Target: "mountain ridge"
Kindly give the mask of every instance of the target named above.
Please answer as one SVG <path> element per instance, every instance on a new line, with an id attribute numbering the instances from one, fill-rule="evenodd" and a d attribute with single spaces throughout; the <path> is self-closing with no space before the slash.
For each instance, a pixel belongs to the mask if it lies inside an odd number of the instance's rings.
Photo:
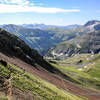
<path id="1" fill-rule="evenodd" d="M 91 52 L 92 54 L 97 52 L 98 54 L 99 52 L 98 53 L 99 45 L 97 50 L 96 48 L 94 51 L 95 46 L 96 47 L 100 44 L 99 39 L 100 41 L 99 37 L 100 25 L 100 21 L 94 20 L 90 20 L 92 21 L 89 21 L 85 24 L 79 28 L 76 29 L 76 34 L 77 36 L 73 38 L 66 41 L 66 40 L 63 42 L 61 42 L 57 45 L 48 50 L 46 56 L 54 57 L 56 58 L 57 56 L 57 59 L 64 59 L 78 53 L 89 53 Z M 90 50 L 89 48 L 90 46 Z"/>

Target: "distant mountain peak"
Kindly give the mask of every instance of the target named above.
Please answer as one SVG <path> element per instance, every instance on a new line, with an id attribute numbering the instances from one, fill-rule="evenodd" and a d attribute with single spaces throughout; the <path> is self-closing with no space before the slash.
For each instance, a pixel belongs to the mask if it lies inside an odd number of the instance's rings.
<path id="1" fill-rule="evenodd" d="M 90 20 L 92 21 L 88 21 L 84 26 L 89 26 L 93 25 L 100 24 L 100 21 L 96 20 Z"/>

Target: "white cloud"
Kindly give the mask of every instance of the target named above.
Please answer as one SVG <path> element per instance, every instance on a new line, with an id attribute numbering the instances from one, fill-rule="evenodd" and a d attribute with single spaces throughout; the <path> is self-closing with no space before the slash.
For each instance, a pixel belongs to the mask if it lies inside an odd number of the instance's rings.
<path id="1" fill-rule="evenodd" d="M 29 6 L 15 5 L 10 5 L 0 4 L 0 13 L 8 13 L 21 12 L 31 12 L 44 13 L 62 13 L 75 12 L 80 12 L 80 10 L 75 9 L 69 10 L 58 8 L 47 8 L 43 7 Z"/>
<path id="2" fill-rule="evenodd" d="M 27 5 L 31 3 L 27 0 L 10 0 L 9 3 L 21 5 Z"/>
<path id="3" fill-rule="evenodd" d="M 27 0 L 10 0 L 11 3 L 24 3 L 22 2 Z"/>
<path id="4" fill-rule="evenodd" d="M 0 9 L 0 13 L 8 13 L 23 12 L 30 12 L 45 13 L 63 13 L 76 12 L 80 12 L 80 10 L 76 9 L 66 10 L 68 9 L 54 8 L 50 8 L 35 6 L 34 3 L 30 3 L 29 0 L 1 0 Z"/>
<path id="5" fill-rule="evenodd" d="M 0 0 L 0 3 L 9 4 L 13 4 L 22 5 L 26 5 L 30 4 L 29 0 Z"/>

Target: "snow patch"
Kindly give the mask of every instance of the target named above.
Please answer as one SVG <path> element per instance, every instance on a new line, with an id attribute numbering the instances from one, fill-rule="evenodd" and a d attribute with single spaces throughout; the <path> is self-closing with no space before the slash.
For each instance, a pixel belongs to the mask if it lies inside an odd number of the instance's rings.
<path id="1" fill-rule="evenodd" d="M 75 45 L 79 48 L 80 48 L 82 47 L 78 44 Z"/>
<path id="2" fill-rule="evenodd" d="M 31 57 L 27 55 L 25 56 L 30 59 L 31 59 Z"/>

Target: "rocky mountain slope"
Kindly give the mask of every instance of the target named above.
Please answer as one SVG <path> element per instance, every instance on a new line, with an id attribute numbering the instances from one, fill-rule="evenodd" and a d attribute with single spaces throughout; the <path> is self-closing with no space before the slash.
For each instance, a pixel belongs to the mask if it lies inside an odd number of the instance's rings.
<path id="1" fill-rule="evenodd" d="M 84 29 L 81 31 L 84 32 L 80 35 L 79 35 L 76 37 L 70 40 L 63 42 L 52 48 L 48 51 L 48 56 L 56 57 L 58 59 L 64 59 L 68 57 L 72 56 L 78 53 L 90 53 L 94 54 L 95 53 L 99 53 L 100 51 L 100 33 L 99 29 L 100 31 L 99 24 L 100 26 L 100 21 L 91 21 L 87 22 L 84 26 Z"/>

